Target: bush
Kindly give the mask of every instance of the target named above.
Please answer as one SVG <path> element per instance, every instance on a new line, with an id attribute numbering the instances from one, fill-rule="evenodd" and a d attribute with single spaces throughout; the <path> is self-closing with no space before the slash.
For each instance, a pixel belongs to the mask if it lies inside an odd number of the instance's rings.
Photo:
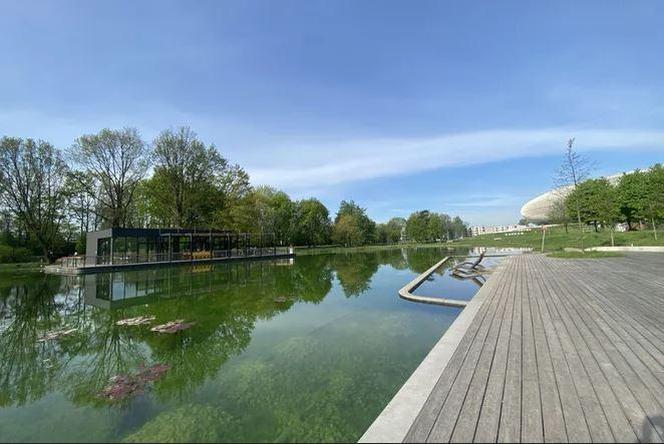
<path id="1" fill-rule="evenodd" d="M 5 263 L 28 262 L 32 256 L 30 251 L 26 248 L 20 247 L 13 247 L 6 245 L 0 245 L 0 263 Z"/>

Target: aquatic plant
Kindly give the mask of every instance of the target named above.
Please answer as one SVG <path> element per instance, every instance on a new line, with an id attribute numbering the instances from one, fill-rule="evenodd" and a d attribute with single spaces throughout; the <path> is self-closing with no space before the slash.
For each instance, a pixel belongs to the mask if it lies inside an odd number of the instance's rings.
<path id="1" fill-rule="evenodd" d="M 187 404 L 173 410 L 165 411 L 146 423 L 137 431 L 124 438 L 123 442 L 215 442 L 224 441 L 237 436 L 236 419 L 224 410 L 212 406 L 195 404 Z"/>

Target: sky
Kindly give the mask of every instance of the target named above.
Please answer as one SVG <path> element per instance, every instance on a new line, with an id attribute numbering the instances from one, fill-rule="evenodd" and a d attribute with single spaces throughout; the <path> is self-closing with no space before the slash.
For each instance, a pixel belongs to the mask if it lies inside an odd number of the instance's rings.
<path id="1" fill-rule="evenodd" d="M 458 215 L 471 224 L 501 224 L 518 222 L 520 207 L 531 198 L 550 189 L 568 139 L 575 136 L 577 149 L 596 163 L 595 176 L 642 168 L 664 160 L 664 1 L 583 1 L 564 2 L 327 0 L 193 1 L 0 1 L 0 135 L 40 138 L 66 149 L 76 137 L 106 128 L 136 127 L 148 143 L 163 129 L 188 125 L 207 143 L 213 143 L 227 159 L 247 169 L 254 185 L 273 185 L 295 198 L 318 197 L 335 213 L 341 199 L 354 199 L 378 222 L 424 209 Z"/>

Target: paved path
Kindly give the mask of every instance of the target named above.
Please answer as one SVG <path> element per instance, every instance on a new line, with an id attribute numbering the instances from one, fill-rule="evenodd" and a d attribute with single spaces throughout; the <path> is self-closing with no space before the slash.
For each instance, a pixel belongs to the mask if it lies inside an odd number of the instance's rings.
<path id="1" fill-rule="evenodd" d="M 496 279 L 405 437 L 405 442 L 465 442 L 469 441 L 576 442 L 581 441 L 662 442 L 664 437 L 664 254 L 633 254 L 625 257 L 589 260 L 565 260 L 530 254 L 509 258 Z"/>

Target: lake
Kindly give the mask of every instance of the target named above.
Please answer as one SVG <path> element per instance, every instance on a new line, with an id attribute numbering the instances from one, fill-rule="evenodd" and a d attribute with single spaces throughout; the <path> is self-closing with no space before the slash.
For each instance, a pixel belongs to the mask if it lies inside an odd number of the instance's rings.
<path id="1" fill-rule="evenodd" d="M 386 250 L 368 253 L 304 255 L 288 260 L 241 262 L 165 267 L 70 277 L 29 273 L 0 275 L 0 441 L 244 441 L 355 441 L 360 437 L 458 315 L 460 309 L 407 302 L 398 297 L 397 290 L 447 254 L 448 250 L 430 247 Z M 165 373 L 147 381 L 124 399 L 108 399 L 103 390 L 120 380 L 117 375 L 137 375 L 157 364 L 164 364 Z M 195 323 L 189 328 L 174 334 L 152 332 L 150 326 L 176 320 Z M 155 316 L 151 325 L 121 326 L 116 321 L 141 316 Z M 446 291 L 440 283 L 443 269 L 419 290 Z M 41 340 L 48 332 L 60 329 L 71 330 L 60 338 Z M 468 281 L 462 292 L 467 299 L 479 287 Z"/>

